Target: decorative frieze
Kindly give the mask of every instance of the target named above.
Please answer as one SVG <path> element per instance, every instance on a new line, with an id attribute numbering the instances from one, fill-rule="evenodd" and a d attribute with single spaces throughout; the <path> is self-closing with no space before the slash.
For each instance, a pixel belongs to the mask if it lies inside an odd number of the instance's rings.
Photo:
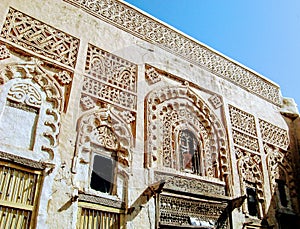
<path id="1" fill-rule="evenodd" d="M 125 207 L 125 203 L 121 201 L 117 200 L 110 199 L 102 197 L 80 193 L 79 196 L 79 201 L 81 201 L 85 202 L 98 204 L 110 207 L 112 207 L 120 209 L 124 209 Z"/>
<path id="2" fill-rule="evenodd" d="M 288 131 L 272 124 L 261 119 L 259 119 L 259 124 L 262 137 L 264 142 L 277 146 L 285 150 L 288 148 L 289 144 L 289 142 Z"/>
<path id="3" fill-rule="evenodd" d="M 186 199 L 182 197 L 161 194 L 159 197 L 159 223 L 162 225 L 176 226 L 180 227 L 196 225 L 206 224 L 207 228 L 214 228 L 217 226 L 217 222 L 220 216 L 227 206 L 227 203 L 204 200 L 198 199 Z"/>
<path id="4" fill-rule="evenodd" d="M 164 49 L 182 57 L 200 66 L 205 68 L 223 78 L 228 80 L 253 93 L 277 105 L 281 105 L 281 99 L 279 87 L 275 85 L 256 74 L 213 51 L 201 44 L 149 17 L 119 1 L 111 0 L 88 0 L 84 1 L 78 0 L 63 0 L 76 6 L 94 16 L 100 19 L 110 23 L 146 41 L 156 44 Z"/>
<path id="5" fill-rule="evenodd" d="M 257 135 L 255 121 L 254 116 L 237 108 L 230 105 L 229 106 L 229 110 L 231 125 L 234 128 L 245 133 L 256 137 Z"/>
<path id="6" fill-rule="evenodd" d="M 197 194 L 201 195 L 205 194 L 211 196 L 211 195 L 224 196 L 225 194 L 225 184 L 215 183 L 212 181 L 208 181 L 201 179 L 197 179 L 189 177 L 183 177 L 178 175 L 176 176 L 163 173 L 156 172 L 155 175 L 155 179 L 158 180 L 164 180 L 165 182 L 164 189 L 169 189 L 171 190 L 183 192 Z"/>
<path id="7" fill-rule="evenodd" d="M 259 146 L 258 139 L 250 136 L 241 132 L 237 131 L 233 129 L 232 131 L 232 135 L 234 143 L 239 146 L 249 149 L 256 152 L 259 152 Z"/>
<path id="8" fill-rule="evenodd" d="M 24 48 L 32 51 L 36 53 L 74 68 L 76 63 L 79 45 L 79 40 L 72 36 L 53 27 L 46 24 L 23 13 L 13 8 L 10 8 L 2 29 L 0 36 L 5 39 Z"/>

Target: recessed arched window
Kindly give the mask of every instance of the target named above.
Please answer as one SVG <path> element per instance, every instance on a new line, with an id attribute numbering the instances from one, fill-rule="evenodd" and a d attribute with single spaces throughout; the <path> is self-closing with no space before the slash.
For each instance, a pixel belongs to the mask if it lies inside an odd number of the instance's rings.
<path id="1" fill-rule="evenodd" d="M 256 190 L 254 186 L 248 187 L 246 187 L 247 201 L 248 211 L 249 215 L 257 217 L 258 215 L 258 203 Z"/>
<path id="2" fill-rule="evenodd" d="M 179 131 L 179 157 L 180 169 L 183 171 L 199 175 L 202 175 L 201 170 L 201 160 L 199 143 L 193 132 L 187 129 L 186 129 Z"/>

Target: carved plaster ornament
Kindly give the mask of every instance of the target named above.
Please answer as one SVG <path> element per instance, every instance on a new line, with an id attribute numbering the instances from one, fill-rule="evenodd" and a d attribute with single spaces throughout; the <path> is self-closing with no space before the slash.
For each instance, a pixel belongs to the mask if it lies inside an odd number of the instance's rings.
<path id="1" fill-rule="evenodd" d="M 0 45 L 0 60 L 4 60 L 5 59 L 10 58 L 10 53 L 6 46 L 4 45 Z"/>
<path id="2" fill-rule="evenodd" d="M 293 209 L 297 211 L 298 210 L 297 195 L 296 186 L 296 182 L 291 164 L 291 162 L 287 159 L 284 151 L 275 146 L 270 145 L 265 143 L 264 146 L 265 152 L 267 155 L 267 160 L 268 168 L 270 183 L 271 192 L 274 193 L 276 189 L 277 185 L 276 179 L 285 180 L 288 188 L 290 197 L 292 201 Z"/>
<path id="3" fill-rule="evenodd" d="M 149 67 L 151 68 L 146 69 L 145 74 L 146 81 L 151 85 L 156 83 L 160 81 L 161 81 L 162 76 L 161 75 L 157 70 L 157 69 L 153 67 Z"/>
<path id="4" fill-rule="evenodd" d="M 263 217 L 265 204 L 264 202 L 264 198 L 263 175 L 261 169 L 261 157 L 258 155 L 250 153 L 244 150 L 240 149 L 236 147 L 235 150 L 237 158 L 237 166 L 239 174 L 240 181 L 241 193 L 243 195 L 247 195 L 246 191 L 247 185 L 254 185 L 256 190 L 259 208 L 259 218 Z M 246 208 L 246 203 L 243 204 L 243 209 L 244 213 L 248 213 L 247 206 Z"/>
<path id="5" fill-rule="evenodd" d="M 131 133 L 130 129 L 126 123 L 117 115 L 113 107 L 109 106 L 108 107 L 90 111 L 84 114 L 78 121 L 77 131 L 78 131 L 77 143 L 77 147 L 75 155 L 75 161 L 79 156 L 81 163 L 90 163 L 90 154 L 92 149 L 92 145 L 97 145 L 104 148 L 118 152 L 117 156 L 119 161 L 122 165 L 129 168 L 132 160 L 131 155 L 133 144 L 133 137 Z M 76 165 L 73 165 L 73 172 L 76 172 Z"/>
<path id="6" fill-rule="evenodd" d="M 113 4 L 109 3 L 105 0 L 88 0 L 84 1 L 72 0 L 63 0 L 77 7 L 84 10 L 93 16 L 113 24 L 133 35 L 144 40 L 157 45 L 188 60 L 201 67 L 204 67 L 219 76 L 236 84 L 250 92 L 251 92 L 277 105 L 281 105 L 281 99 L 279 87 L 263 79 L 258 75 L 222 56 L 199 43 L 194 41 L 182 34 L 148 16 L 143 14 L 137 10 L 130 7 L 120 1 L 113 1 Z"/>
<path id="7" fill-rule="evenodd" d="M 1 37 L 18 45 L 22 47 L 30 50 L 36 53 L 74 68 L 76 63 L 79 46 L 79 40 L 57 29 L 31 17 L 13 8 L 9 8 L 9 10 L 0 35 Z"/>
<path id="8" fill-rule="evenodd" d="M 214 177 L 223 180 L 228 172 L 226 132 L 222 125 L 204 102 L 185 83 L 185 86 L 178 87 L 166 87 L 150 92 L 147 98 L 147 140 L 148 166 L 153 166 L 153 158 L 157 158 L 156 166 L 163 168 L 179 169 L 179 162 L 176 144 L 177 139 L 181 131 L 188 128 L 196 137 L 202 145 L 201 153 L 204 158 L 203 170 L 203 176 Z"/>
<path id="9" fill-rule="evenodd" d="M 59 126 L 60 118 L 60 113 L 62 112 L 64 100 L 62 96 L 63 95 L 62 90 L 51 75 L 47 74 L 43 69 L 42 64 L 43 64 L 40 60 L 32 58 L 30 62 L 27 62 L 19 64 L 12 63 L 7 65 L 0 70 L 0 78 L 4 85 L 10 80 L 19 79 L 29 79 L 42 89 L 41 90 L 45 92 L 46 96 L 46 100 L 51 106 L 44 110 L 45 113 L 40 115 L 45 117 L 44 126 L 49 127 L 44 129 L 43 137 L 47 139 L 49 143 L 41 145 L 41 149 L 49 154 L 50 160 L 54 159 L 54 149 L 58 143 Z M 19 83 L 14 84 L 10 89 L 8 93 L 8 98 L 17 102 L 18 103 L 24 103 L 33 107 L 42 107 L 42 102 L 39 94 L 33 85 L 34 84 L 23 83 L 20 80 Z"/>

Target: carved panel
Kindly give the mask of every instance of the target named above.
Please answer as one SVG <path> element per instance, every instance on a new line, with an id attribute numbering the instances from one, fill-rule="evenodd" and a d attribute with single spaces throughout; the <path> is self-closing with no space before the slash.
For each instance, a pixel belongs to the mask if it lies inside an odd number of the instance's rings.
<path id="1" fill-rule="evenodd" d="M 147 98 L 147 137 L 148 147 L 147 151 L 148 155 L 148 165 L 151 166 L 153 161 L 157 161 L 157 166 L 160 167 L 175 169 L 179 170 L 180 168 L 178 156 L 177 141 L 179 134 L 182 129 L 190 129 L 201 142 L 201 150 L 204 163 L 203 166 L 204 167 L 203 176 L 217 177 L 222 179 L 224 172 L 228 169 L 227 154 L 227 142 L 225 132 L 221 124 L 205 103 L 186 86 L 177 86 L 175 87 L 167 87 L 152 91 Z M 218 168 L 222 168 L 221 172 Z"/>
<path id="2" fill-rule="evenodd" d="M 279 147 L 286 150 L 288 148 L 289 144 L 289 142 L 288 131 L 284 129 L 278 127 L 272 124 L 261 119 L 259 119 L 259 124 L 261 133 L 263 140 L 264 141 L 271 144 Z"/>
<path id="3" fill-rule="evenodd" d="M 296 181 L 293 166 L 292 167 L 293 161 L 287 157 L 288 154 L 289 153 L 271 145 L 265 144 L 264 145 L 265 152 L 267 155 L 267 162 L 269 175 L 271 192 L 274 193 L 276 190 L 277 184 L 276 179 L 283 180 L 285 181 L 288 188 L 288 191 L 289 195 L 286 195 L 292 199 L 293 210 L 294 209 L 298 209 L 297 196 L 296 185 Z"/>
<path id="4" fill-rule="evenodd" d="M 137 76 L 137 65 L 123 59 L 89 44 L 86 63 L 85 75 L 82 90 L 81 102 L 83 102 L 83 108 L 86 109 L 93 108 L 96 101 L 101 101 L 112 104 L 121 108 L 136 112 L 137 100 L 136 90 Z"/>
<path id="5" fill-rule="evenodd" d="M 47 152 L 52 160 L 54 156 L 54 149 L 57 145 L 58 141 L 60 114 L 65 109 L 64 103 L 67 99 L 63 94 L 65 91 L 55 79 L 54 74 L 46 70 L 45 65 L 37 59 L 32 59 L 26 63 L 20 64 L 14 64 L 14 63 L 5 65 L 0 71 L 0 80 L 5 87 L 6 83 L 11 82 L 11 80 L 17 80 L 10 88 L 7 93 L 7 97 L 9 105 L 30 111 L 37 113 L 37 108 L 40 109 L 42 101 L 40 94 L 35 86 L 39 87 L 45 94 L 45 99 L 51 105 L 40 110 L 39 116 L 43 118 L 43 133 L 40 134 L 47 140 L 41 145 L 41 150 Z M 26 80 L 22 83 L 20 79 Z"/>
<path id="6" fill-rule="evenodd" d="M 156 68 L 149 66 L 146 65 L 145 77 L 147 82 L 151 85 L 152 84 L 154 84 L 160 81 L 161 81 L 162 76 Z"/>
<path id="7" fill-rule="evenodd" d="M 261 156 L 257 155 L 258 154 L 251 153 L 237 147 L 235 147 L 236 156 L 237 160 L 237 169 L 239 173 L 241 193 L 243 195 L 247 195 L 246 190 L 247 184 L 251 184 L 255 185 L 259 208 L 259 217 L 263 217 L 264 207 L 264 186 L 263 188 L 264 181 L 263 177 L 262 168 Z M 246 206 L 246 203 L 244 203 L 243 208 L 244 213 L 248 213 L 248 210 Z"/>
<path id="8" fill-rule="evenodd" d="M 241 132 L 234 130 L 232 130 L 232 134 L 234 143 L 242 147 L 244 147 L 253 151 L 258 152 L 259 152 L 259 146 L 258 139 L 250 136 Z"/>
<path id="9" fill-rule="evenodd" d="M 23 103 L 29 106 L 36 107 L 34 108 L 38 108 L 40 107 L 42 102 L 40 93 L 31 85 L 26 83 L 16 83 L 10 88 L 8 93 L 7 98 L 14 101 L 18 103 Z"/>
<path id="10" fill-rule="evenodd" d="M 112 0 L 108 1 L 104 0 L 88 0 L 84 1 L 76 0 L 63 0 L 76 6 L 94 16 L 113 24 L 122 29 L 138 37 L 155 44 L 190 61 L 215 73 L 221 77 L 228 80 L 265 99 L 275 104 L 280 105 L 281 103 L 281 98 L 278 86 L 275 85 L 256 74 L 218 54 L 199 43 L 164 25 L 128 6 L 119 1 Z"/>
<path id="11" fill-rule="evenodd" d="M 220 96 L 216 94 L 213 95 L 208 99 L 215 109 L 216 109 L 222 106 L 223 104 L 223 102 L 221 96 Z"/>
<path id="12" fill-rule="evenodd" d="M 102 109 L 92 112 L 86 114 L 80 119 L 78 124 L 79 128 L 78 133 L 78 148 L 76 154 L 83 159 L 80 160 L 87 162 L 86 163 L 90 162 L 89 156 L 92 151 L 92 144 L 99 148 L 99 146 L 109 149 L 118 151 L 118 158 L 123 165 L 129 166 L 131 162 L 131 153 L 133 145 L 133 137 L 130 130 L 125 122 L 122 122 L 114 108 L 102 108 Z"/>
<path id="13" fill-rule="evenodd" d="M 31 17 L 23 13 L 12 8 L 10 8 L 1 32 L 0 36 L 14 43 L 32 51 L 36 53 L 47 57 L 53 60 L 58 61 L 64 64 L 74 68 L 75 67 L 78 51 L 79 44 L 79 40 L 57 29 Z"/>
<path id="14" fill-rule="evenodd" d="M 214 183 L 213 181 L 209 181 L 198 179 L 188 177 L 176 176 L 163 173 L 156 172 L 155 174 L 155 178 L 157 181 L 162 180 L 166 182 L 164 186 L 164 189 L 169 189 L 182 192 L 197 194 L 204 195 L 202 194 L 211 195 L 221 195 L 219 196 L 225 195 L 225 184 Z"/>
<path id="15" fill-rule="evenodd" d="M 229 109 L 230 119 L 232 127 L 247 134 L 257 137 L 256 127 L 255 122 L 254 116 L 239 109 L 230 105 L 229 104 Z"/>
<path id="16" fill-rule="evenodd" d="M 193 220 L 204 223 L 204 222 L 210 226 L 206 228 L 215 228 L 218 220 L 221 214 L 226 208 L 227 204 L 223 202 L 218 202 L 196 199 L 186 199 L 182 197 L 173 196 L 160 194 L 159 197 L 159 223 L 162 225 L 167 225 L 181 227 L 194 225 Z"/>
<path id="17" fill-rule="evenodd" d="M 101 197 L 90 195 L 85 194 L 81 193 L 80 195 L 79 193 L 79 201 L 82 201 L 92 203 L 104 205 L 109 207 L 113 207 L 121 209 L 125 208 L 125 203 L 118 200 L 114 200 L 102 197 Z"/>

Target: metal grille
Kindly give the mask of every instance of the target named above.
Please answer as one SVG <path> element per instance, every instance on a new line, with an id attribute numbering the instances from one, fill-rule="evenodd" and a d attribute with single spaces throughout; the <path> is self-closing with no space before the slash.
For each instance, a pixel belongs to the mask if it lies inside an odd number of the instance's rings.
<path id="1" fill-rule="evenodd" d="M 41 171 L 36 171 L 25 168 L 9 163 L 5 163 L 0 161 L 0 228 L 16 228 L 20 229 L 27 228 L 34 228 L 34 220 L 35 208 L 37 201 L 38 193 L 42 179 L 41 178 Z"/>
<path id="2" fill-rule="evenodd" d="M 116 213 L 102 211 L 93 209 L 81 208 L 81 212 L 78 227 L 78 229 L 119 229 L 120 227 L 120 214 Z"/>

